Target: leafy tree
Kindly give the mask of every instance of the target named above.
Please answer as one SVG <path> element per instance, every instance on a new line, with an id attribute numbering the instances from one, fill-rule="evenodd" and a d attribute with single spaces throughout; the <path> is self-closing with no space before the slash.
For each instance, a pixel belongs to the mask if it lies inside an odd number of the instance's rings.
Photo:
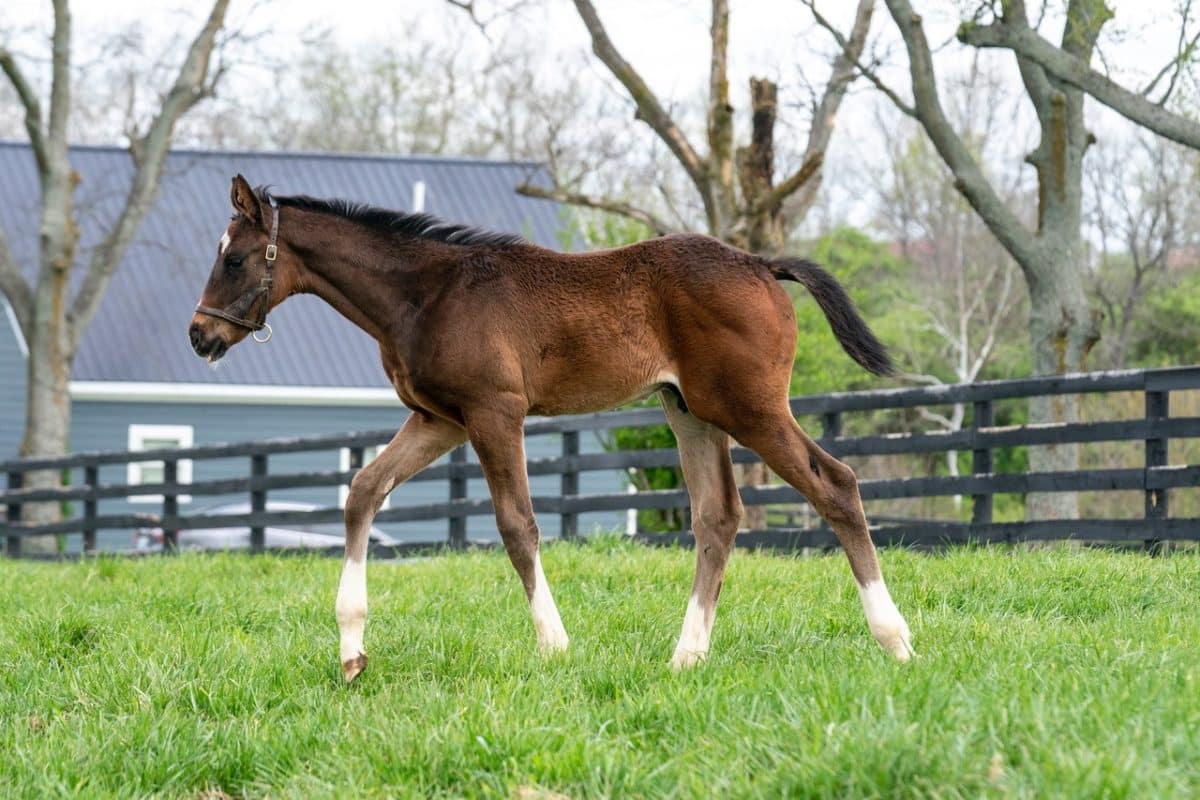
<path id="1" fill-rule="evenodd" d="M 1027 12 L 1025 0 L 981 0 L 958 4 L 965 19 L 956 33 L 959 41 L 976 48 L 1006 48 L 1012 52 L 1029 101 L 1037 116 L 1041 141 L 1025 160 L 1038 171 L 1037 227 L 1031 227 L 1002 195 L 944 112 L 945 90 L 939 87 L 924 19 L 908 0 L 884 0 L 907 51 L 912 104 L 888 86 L 874 66 L 855 58 L 855 64 L 900 110 L 917 120 L 954 176 L 954 185 L 1019 265 L 1028 289 L 1031 311 L 1028 328 L 1034 373 L 1053 374 L 1085 370 L 1089 353 L 1101 335 L 1100 314 L 1087 293 L 1085 252 L 1082 223 L 1083 163 L 1095 138 L 1086 125 L 1084 97 L 1089 95 L 1140 126 L 1193 148 L 1200 148 L 1200 125 L 1186 115 L 1173 113 L 1165 104 L 1176 82 L 1173 77 L 1162 94 L 1151 99 L 1158 78 L 1141 91 L 1129 91 L 1091 67 L 1101 32 L 1114 14 L 1102 0 L 1068 0 L 1059 44 L 1046 39 L 1042 27 L 1049 27 L 1046 3 L 1034 17 Z M 1041 519 L 1076 519 L 1079 509 L 1074 493 L 1030 493 L 1028 500 L 1030 516 Z M 1077 444 L 1042 445 L 1031 449 L 1031 467 L 1039 472 L 1075 469 L 1080 461 Z M 1078 420 L 1079 402 L 1069 398 L 1031 398 L 1031 419 L 1036 422 L 1070 422 Z M 1185 71 L 1192 60 L 1182 49 L 1162 73 Z M 1180 12 L 1180 43 L 1191 41 L 1186 35 L 1189 3 Z M 847 54 L 846 37 L 818 16 Z"/>
<path id="2" fill-rule="evenodd" d="M 1186 276 L 1175 285 L 1156 292 L 1147 298 L 1146 309 L 1137 322 L 1137 334 L 1133 347 L 1134 358 L 1140 367 L 1161 367 L 1200 363 L 1200 270 Z"/>
<path id="3" fill-rule="evenodd" d="M 821 237 L 807 248 L 808 256 L 831 272 L 845 287 L 863 314 L 885 343 L 897 340 L 908 324 L 897 309 L 912 298 L 905 279 L 903 262 L 888 252 L 887 247 L 855 228 L 843 227 Z M 877 385 L 877 381 L 846 355 L 834 337 L 822 311 L 802 288 L 788 285 L 796 311 L 798 338 L 790 391 L 793 395 L 852 390 Z"/>

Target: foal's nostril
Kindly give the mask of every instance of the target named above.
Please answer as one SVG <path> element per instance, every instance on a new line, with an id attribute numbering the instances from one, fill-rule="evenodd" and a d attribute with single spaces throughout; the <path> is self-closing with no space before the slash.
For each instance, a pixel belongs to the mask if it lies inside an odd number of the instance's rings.
<path id="1" fill-rule="evenodd" d="M 189 339 L 192 346 L 193 350 L 200 354 L 202 349 L 203 339 L 203 335 L 198 324 L 192 324 L 189 329 Z"/>

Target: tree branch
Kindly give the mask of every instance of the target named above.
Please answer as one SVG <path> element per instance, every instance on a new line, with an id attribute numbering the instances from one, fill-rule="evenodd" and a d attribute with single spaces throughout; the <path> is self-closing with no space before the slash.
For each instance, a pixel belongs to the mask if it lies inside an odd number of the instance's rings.
<path id="1" fill-rule="evenodd" d="M 837 112 L 850 85 L 856 77 L 855 68 L 861 58 L 869 32 L 875 4 L 874 0 L 859 0 L 849 38 L 839 41 L 840 49 L 833 61 L 830 78 L 816 110 L 810 130 L 806 154 L 824 153 L 831 137 Z M 809 0 L 808 4 L 813 14 L 817 15 L 813 1 Z"/>
<path id="2" fill-rule="evenodd" d="M 610 39 L 590 0 L 574 0 L 575 5 L 591 37 L 593 52 L 628 91 L 637 106 L 637 117 L 648 124 L 664 142 L 683 167 L 699 191 L 707 209 L 711 209 L 712 199 L 706 177 L 707 165 L 696 152 L 682 131 L 661 104 L 653 92 L 637 72 L 620 54 Z"/>
<path id="3" fill-rule="evenodd" d="M 774 187 L 752 207 L 747 211 L 747 215 L 753 215 L 764 211 L 769 212 L 779 208 L 785 199 L 798 190 L 819 173 L 824 159 L 824 150 L 807 155 L 798 170 L 782 182 Z"/>
<path id="4" fill-rule="evenodd" d="M 898 93 L 885 84 L 876 72 L 874 68 L 863 63 L 861 59 L 861 51 L 855 56 L 850 42 L 838 29 L 816 10 L 815 0 L 801 0 L 810 10 L 819 26 L 825 29 L 834 39 L 842 53 L 861 75 L 866 78 L 902 112 L 911 117 L 916 118 L 917 114 L 915 109 L 901 98 Z M 873 2 L 870 6 L 873 10 Z"/>
<path id="5" fill-rule="evenodd" d="M 27 341 L 32 339 L 32 326 L 34 309 L 32 288 L 21 272 L 13 258 L 2 229 L 0 229 L 0 293 L 6 297 L 17 319 L 19 325 Z"/>
<path id="6" fill-rule="evenodd" d="M 766 199 L 765 207 L 773 210 L 781 206 L 785 199 L 803 189 L 799 202 L 789 206 L 789 214 L 803 214 L 815 198 L 821 182 L 821 167 L 835 124 L 840 105 L 850 85 L 857 76 L 855 67 L 859 62 L 867 40 L 875 4 L 874 0 L 859 0 L 849 39 L 839 43 L 839 51 L 833 60 L 830 76 L 820 100 L 814 111 L 803 160 L 797 171 L 777 185 Z M 806 4 L 816 17 L 815 0 L 806 0 Z"/>
<path id="7" fill-rule="evenodd" d="M 0 46 L 0 67 L 8 78 L 15 90 L 25 110 L 25 128 L 38 165 L 39 174 L 43 174 L 47 167 L 47 160 L 44 139 L 42 113 L 39 99 L 16 62 L 12 52 Z"/>
<path id="8" fill-rule="evenodd" d="M 900 31 L 908 52 L 916 115 L 937 150 L 954 175 L 956 188 L 979 214 L 989 229 L 1025 270 L 1041 260 L 1040 246 L 1032 233 L 1003 202 L 964 143 L 954 130 L 941 107 L 929 45 L 921 26 L 922 21 L 907 0 L 885 0 L 890 12 Z"/>
<path id="9" fill-rule="evenodd" d="M 985 365 L 995 346 L 1000 323 L 1007 316 L 1012 283 L 1012 268 L 1007 263 L 1003 268 L 1003 281 L 999 301 L 992 306 L 992 315 L 988 322 L 984 341 L 971 368 L 969 380 L 975 380 Z"/>
<path id="10" fill-rule="evenodd" d="M 474 0 L 446 0 L 450 5 L 460 9 L 467 14 L 470 19 L 484 37 L 490 42 L 491 39 L 487 32 L 486 25 L 477 15 Z"/>
<path id="11" fill-rule="evenodd" d="M 145 135 L 131 142 L 130 150 L 135 166 L 134 177 L 119 218 L 93 253 L 84 278 L 72 305 L 73 336 L 77 341 L 93 317 L 113 273 L 157 193 L 163 167 L 176 123 L 192 107 L 211 92 L 212 87 L 206 83 L 210 59 L 217 36 L 223 24 L 229 0 L 216 0 L 203 27 L 191 44 L 173 85 L 151 123 Z"/>
<path id="12" fill-rule="evenodd" d="M 1180 37 L 1181 45 L 1175 58 L 1167 64 L 1163 68 L 1155 77 L 1140 93 L 1143 97 L 1148 97 L 1158 83 L 1170 70 L 1171 76 L 1167 86 L 1162 95 L 1154 104 L 1161 106 L 1170 98 L 1176 86 L 1184 65 L 1200 43 L 1200 30 L 1185 45 L 1181 43 L 1185 33 L 1184 26 L 1181 25 Z"/>
<path id="13" fill-rule="evenodd" d="M 997 22 L 986 25 L 964 24 L 958 30 L 958 40 L 975 47 L 1009 49 L 1019 56 L 1033 61 L 1053 77 L 1078 88 L 1133 122 L 1149 129 L 1168 139 L 1195 149 L 1200 149 L 1200 125 L 1151 101 L 1144 96 L 1126 89 L 1091 68 L 1087 62 L 1050 43 L 1029 27 L 1003 22 Z"/>
<path id="14" fill-rule="evenodd" d="M 516 0 L 486 19 L 479 17 L 475 0 L 445 0 L 448 4 L 464 12 L 485 39 L 491 44 L 492 40 L 487 27 L 500 18 L 513 15 L 524 6 L 528 4 L 528 0 Z"/>
<path id="15" fill-rule="evenodd" d="M 1017 55 L 1016 60 L 1021 78 L 1041 124 L 1045 127 L 1051 124 L 1053 88 L 1041 67 L 1027 58 Z M 1010 0 L 1003 4 L 1002 18 L 1010 24 L 1028 26 L 1028 18 L 1024 0 Z"/>
<path id="16" fill-rule="evenodd" d="M 54 0 L 55 27 L 52 44 L 52 81 L 47 136 L 49 140 L 49 152 L 46 159 L 53 165 L 56 153 L 61 152 L 64 160 L 67 149 L 68 122 L 70 113 L 70 65 L 71 21 L 67 0 Z"/>
<path id="17" fill-rule="evenodd" d="M 673 233 L 678 231 L 652 213 L 636 207 L 626 202 L 578 192 L 572 192 L 561 189 L 548 189 L 528 184 L 523 184 L 516 187 L 515 191 L 524 196 L 553 200 L 563 203 L 600 210 L 620 215 L 647 225 L 658 235 Z"/>
<path id="18" fill-rule="evenodd" d="M 919 373 L 904 372 L 899 375 L 901 379 L 921 384 L 933 386 L 939 386 L 946 385 L 944 381 L 934 375 Z"/>
<path id="19" fill-rule="evenodd" d="M 733 136 L 733 109 L 730 104 L 727 74 L 727 58 L 729 27 L 729 13 L 727 0 L 712 0 L 710 78 L 710 87 L 707 123 L 710 161 L 712 165 L 712 172 L 718 184 L 720 215 L 724 224 L 732 217 L 735 201 L 734 197 Z M 725 228 L 723 224 L 718 226 L 718 230 Z"/>
<path id="20" fill-rule="evenodd" d="M 953 431 L 957 429 L 949 417 L 930 410 L 924 407 L 918 407 L 918 413 L 923 419 L 933 422 L 941 426 L 948 431 Z"/>

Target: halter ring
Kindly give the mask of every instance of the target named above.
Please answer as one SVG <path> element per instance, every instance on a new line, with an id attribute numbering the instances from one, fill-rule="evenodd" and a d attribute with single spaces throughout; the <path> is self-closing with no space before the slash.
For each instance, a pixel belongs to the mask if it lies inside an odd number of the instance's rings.
<path id="1" fill-rule="evenodd" d="M 272 329 L 270 325 L 264 321 L 262 324 L 262 330 L 265 330 L 266 334 L 264 338 L 259 339 L 259 331 L 252 331 L 251 336 L 256 343 L 264 344 L 270 341 L 272 337 Z"/>

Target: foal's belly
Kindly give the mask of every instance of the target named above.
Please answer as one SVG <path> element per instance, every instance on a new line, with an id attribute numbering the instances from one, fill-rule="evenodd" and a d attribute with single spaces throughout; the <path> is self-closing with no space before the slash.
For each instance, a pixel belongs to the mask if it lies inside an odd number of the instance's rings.
<path id="1" fill-rule="evenodd" d="M 623 374 L 619 368 L 611 367 L 595 369 L 578 368 L 572 372 L 564 371 L 547 380 L 539 381 L 530 400 L 529 414 L 548 416 L 597 412 L 611 409 L 649 396 L 666 382 L 662 376 L 662 370 L 642 369 Z"/>
<path id="2" fill-rule="evenodd" d="M 565 394 L 556 397 L 542 398 L 532 404 L 529 410 L 529 415 L 548 416 L 589 413 L 609 410 L 628 403 L 643 399 L 654 393 L 659 388 L 659 384 L 649 384 L 632 391 L 620 393 L 584 392 Z"/>

